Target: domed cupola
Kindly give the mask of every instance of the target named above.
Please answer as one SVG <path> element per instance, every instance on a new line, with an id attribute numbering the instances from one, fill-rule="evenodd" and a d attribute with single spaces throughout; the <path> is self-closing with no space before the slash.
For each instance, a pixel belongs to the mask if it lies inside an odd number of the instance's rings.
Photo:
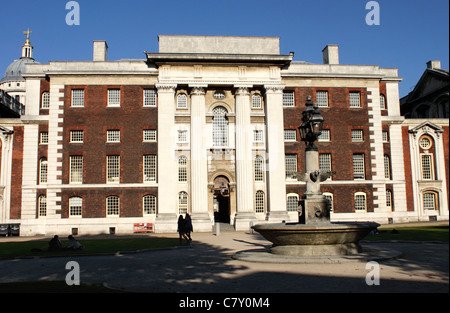
<path id="1" fill-rule="evenodd" d="M 32 63 L 39 63 L 34 60 L 33 55 L 33 46 L 31 45 L 29 35 L 32 32 L 28 30 L 23 34 L 27 34 L 27 38 L 25 43 L 22 47 L 22 57 L 19 59 L 13 61 L 6 69 L 5 76 L 1 79 L 0 83 L 11 82 L 16 82 L 25 81 L 22 75 L 25 71 L 25 65 Z"/>

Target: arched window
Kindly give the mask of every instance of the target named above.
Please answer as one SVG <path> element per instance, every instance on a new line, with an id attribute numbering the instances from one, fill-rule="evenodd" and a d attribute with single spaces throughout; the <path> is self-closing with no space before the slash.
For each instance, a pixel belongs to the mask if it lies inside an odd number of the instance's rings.
<path id="1" fill-rule="evenodd" d="M 188 210 L 188 194 L 185 192 L 183 191 L 179 193 L 178 202 L 178 214 L 181 215 L 186 214 Z"/>
<path id="2" fill-rule="evenodd" d="M 228 112 L 224 107 L 217 107 L 213 109 L 213 146 L 218 147 L 228 146 L 228 120 L 226 116 Z"/>
<path id="3" fill-rule="evenodd" d="M 252 108 L 254 109 L 258 109 L 262 108 L 262 104 L 261 97 L 259 94 L 253 94 L 252 99 Z"/>
<path id="4" fill-rule="evenodd" d="M 385 96 L 382 94 L 380 94 L 380 108 L 383 110 L 387 109 L 386 100 Z"/>
<path id="5" fill-rule="evenodd" d="M 386 190 L 386 208 L 390 210 L 392 210 L 392 194 L 391 190 L 387 189 Z"/>
<path id="6" fill-rule="evenodd" d="M 426 210 L 437 210 L 438 208 L 438 196 L 436 192 L 424 192 L 423 195 L 423 209 Z"/>
<path id="7" fill-rule="evenodd" d="M 80 197 L 73 197 L 69 198 L 69 216 L 82 216 L 82 198 Z"/>
<path id="8" fill-rule="evenodd" d="M 48 177 L 48 163 L 46 158 L 41 158 L 39 164 L 39 182 L 40 184 L 44 184 L 47 183 Z"/>
<path id="9" fill-rule="evenodd" d="M 256 213 L 264 213 L 265 201 L 264 192 L 260 190 L 256 192 L 255 199 L 255 207 Z"/>
<path id="10" fill-rule="evenodd" d="M 178 181 L 181 182 L 187 182 L 187 158 L 184 156 L 180 156 L 178 159 Z"/>
<path id="11" fill-rule="evenodd" d="M 390 171 L 390 159 L 389 155 L 384 155 L 384 173 L 385 179 L 389 179 L 391 178 Z"/>
<path id="12" fill-rule="evenodd" d="M 147 195 L 143 197 L 143 213 L 144 217 L 146 215 L 156 214 L 156 197 L 152 195 Z"/>
<path id="13" fill-rule="evenodd" d="M 297 194 L 293 193 L 289 193 L 288 195 L 287 193 L 287 211 L 290 212 L 297 212 L 298 210 L 298 200 L 299 198 Z"/>
<path id="14" fill-rule="evenodd" d="M 263 157 L 261 156 L 256 156 L 254 160 L 254 180 L 259 182 L 264 181 L 264 174 L 263 161 Z"/>
<path id="15" fill-rule="evenodd" d="M 187 95 L 183 93 L 179 93 L 177 97 L 177 108 L 182 109 L 186 109 L 187 107 Z"/>
<path id="16" fill-rule="evenodd" d="M 49 92 L 44 92 L 42 93 L 42 97 L 41 108 L 44 109 L 48 109 L 50 106 L 50 96 Z"/>
<path id="17" fill-rule="evenodd" d="M 43 217 L 47 216 L 47 203 L 46 196 L 44 195 L 40 195 L 38 199 L 38 215 L 39 217 Z"/>
<path id="18" fill-rule="evenodd" d="M 366 193 L 362 192 L 358 192 L 354 194 L 354 203 L 355 211 L 365 211 L 367 210 L 366 197 Z"/>
<path id="19" fill-rule="evenodd" d="M 119 216 L 120 208 L 120 198 L 117 196 L 110 196 L 106 198 L 106 212 L 107 216 Z"/>

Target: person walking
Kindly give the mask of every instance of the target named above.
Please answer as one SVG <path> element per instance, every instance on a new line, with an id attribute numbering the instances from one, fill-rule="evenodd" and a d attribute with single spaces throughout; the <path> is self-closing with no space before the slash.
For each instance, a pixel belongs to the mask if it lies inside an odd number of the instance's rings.
<path id="1" fill-rule="evenodd" d="M 185 218 L 185 233 L 187 236 L 190 243 L 192 240 L 191 236 L 191 232 L 193 231 L 192 221 L 190 216 L 187 212 Z"/>
<path id="2" fill-rule="evenodd" d="M 185 238 L 188 242 L 188 238 L 186 236 L 186 222 L 182 215 L 179 215 L 178 222 L 177 232 L 179 233 L 179 244 L 182 245 L 182 238 Z"/>

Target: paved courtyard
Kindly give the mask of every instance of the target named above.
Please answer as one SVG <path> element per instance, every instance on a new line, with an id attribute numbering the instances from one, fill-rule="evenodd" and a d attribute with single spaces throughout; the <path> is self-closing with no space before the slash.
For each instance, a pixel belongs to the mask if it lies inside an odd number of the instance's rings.
<path id="1" fill-rule="evenodd" d="M 152 251 L 101 256 L 62 257 L 0 260 L 0 282 L 17 282 L 55 280 L 64 280 L 68 272 L 65 265 L 70 261 L 77 261 L 80 266 L 80 280 L 85 283 L 101 282 L 112 288 L 138 292 L 227 293 L 343 293 L 351 292 L 370 293 L 449 292 L 449 245 L 442 243 L 385 242 L 379 243 L 366 242 L 367 247 L 379 247 L 403 252 L 398 258 L 379 262 L 380 274 L 379 285 L 366 285 L 366 277 L 373 268 L 366 268 L 367 262 L 346 262 L 338 264 L 278 264 L 240 261 L 233 258 L 238 251 L 259 250 L 269 247 L 270 243 L 259 235 L 241 232 L 222 232 L 218 237 L 212 233 L 193 233 L 193 245 L 189 247 L 182 247 Z M 153 234 L 150 236 L 176 237 L 176 234 Z"/>

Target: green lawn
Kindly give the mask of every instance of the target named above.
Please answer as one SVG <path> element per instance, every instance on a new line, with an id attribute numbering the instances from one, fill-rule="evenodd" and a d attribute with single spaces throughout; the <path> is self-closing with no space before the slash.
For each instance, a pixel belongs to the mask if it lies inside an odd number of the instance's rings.
<path id="1" fill-rule="evenodd" d="M 21 242 L 0 242 L 0 257 L 12 257 L 62 255 L 87 254 L 110 253 L 114 253 L 118 251 L 133 251 L 145 249 L 172 247 L 178 245 L 178 238 L 144 237 L 130 238 L 117 238 L 106 239 L 92 239 L 80 240 L 80 243 L 86 247 L 82 250 L 74 251 L 67 250 L 69 251 L 47 252 L 49 238 L 48 240 L 33 240 Z M 68 240 L 61 240 L 63 246 L 68 246 Z"/>
<path id="2" fill-rule="evenodd" d="M 375 235 L 369 235 L 363 239 L 368 240 L 374 241 L 379 240 L 399 240 L 422 241 L 436 241 L 449 242 L 449 225 L 443 226 L 431 226 L 409 227 L 385 227 L 379 228 L 379 234 Z"/>

